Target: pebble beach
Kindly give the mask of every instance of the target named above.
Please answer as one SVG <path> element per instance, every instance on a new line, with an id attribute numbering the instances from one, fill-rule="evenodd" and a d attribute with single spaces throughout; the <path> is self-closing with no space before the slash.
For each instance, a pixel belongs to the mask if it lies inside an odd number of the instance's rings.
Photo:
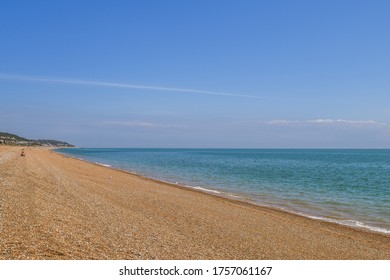
<path id="1" fill-rule="evenodd" d="M 299 216 L 275 209 L 258 206 L 150 179 L 60 155 L 47 148 L 24 148 L 25 156 L 21 156 L 22 147 L 0 146 L 0 259 L 33 259 L 37 260 L 68 259 L 84 260 L 150 259 L 390 259 L 390 236 Z"/>

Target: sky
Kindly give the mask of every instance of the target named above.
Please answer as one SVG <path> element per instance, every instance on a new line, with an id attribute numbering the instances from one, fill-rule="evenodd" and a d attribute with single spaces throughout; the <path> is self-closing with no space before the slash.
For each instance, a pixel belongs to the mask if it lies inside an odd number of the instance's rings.
<path id="1" fill-rule="evenodd" d="M 122 1 L 15 1 L 3 1 L 0 10 L 0 131 L 14 133 L 30 139 L 58 139 L 83 147 L 269 148 L 390 148 L 390 1 L 311 0 L 303 1 L 262 0 L 250 1 L 214 0 L 162 1 L 142 0 Z"/>

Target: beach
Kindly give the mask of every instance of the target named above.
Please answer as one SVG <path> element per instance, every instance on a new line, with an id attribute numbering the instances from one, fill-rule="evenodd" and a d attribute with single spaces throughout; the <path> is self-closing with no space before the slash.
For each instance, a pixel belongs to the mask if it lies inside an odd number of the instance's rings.
<path id="1" fill-rule="evenodd" d="M 154 180 L 61 155 L 47 148 L 24 148 L 26 156 L 21 156 L 21 147 L 0 146 L 0 259 L 207 259 L 390 259 L 390 235 L 372 232 L 309 218 L 244 202 L 213 195 L 203 192 Z"/>

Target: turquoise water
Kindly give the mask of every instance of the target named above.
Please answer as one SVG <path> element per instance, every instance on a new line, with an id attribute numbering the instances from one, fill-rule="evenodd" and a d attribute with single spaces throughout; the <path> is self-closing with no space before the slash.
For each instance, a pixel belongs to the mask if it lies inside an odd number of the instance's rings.
<path id="1" fill-rule="evenodd" d="M 390 233 L 390 150 L 338 150 L 316 149 L 311 150 L 301 149 L 296 150 L 282 149 L 97 149 L 75 148 L 56 150 L 61 153 L 86 160 L 138 173 L 142 175 L 207 191 L 250 201 L 257 204 L 271 206 L 314 218 L 326 220 L 386 233 Z"/>

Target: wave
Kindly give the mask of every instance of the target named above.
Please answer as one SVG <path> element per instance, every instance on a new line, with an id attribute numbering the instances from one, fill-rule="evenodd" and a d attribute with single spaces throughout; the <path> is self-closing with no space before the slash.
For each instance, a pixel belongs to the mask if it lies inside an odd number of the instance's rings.
<path id="1" fill-rule="evenodd" d="M 293 213 L 316 220 L 320 220 L 324 221 L 338 224 L 351 227 L 360 228 L 368 230 L 385 234 L 390 234 L 390 230 L 365 224 L 365 223 L 355 220 L 341 220 L 330 218 L 309 215 L 299 212 L 293 212 Z"/>
<path id="2" fill-rule="evenodd" d="M 113 167 L 111 165 L 102 163 L 96 162 L 96 164 L 106 167 Z"/>
<path id="3" fill-rule="evenodd" d="M 193 188 L 199 190 L 212 193 L 221 194 L 222 192 L 215 190 L 205 188 L 197 186 L 198 187 L 189 186 L 185 186 L 188 187 Z"/>

